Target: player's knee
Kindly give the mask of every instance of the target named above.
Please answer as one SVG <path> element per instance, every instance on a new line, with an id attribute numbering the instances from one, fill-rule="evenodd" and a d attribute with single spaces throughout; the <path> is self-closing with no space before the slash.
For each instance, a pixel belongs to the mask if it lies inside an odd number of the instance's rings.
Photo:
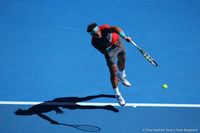
<path id="1" fill-rule="evenodd" d="M 117 76 L 117 66 L 115 65 L 111 67 L 109 67 L 111 77 L 113 77 Z"/>

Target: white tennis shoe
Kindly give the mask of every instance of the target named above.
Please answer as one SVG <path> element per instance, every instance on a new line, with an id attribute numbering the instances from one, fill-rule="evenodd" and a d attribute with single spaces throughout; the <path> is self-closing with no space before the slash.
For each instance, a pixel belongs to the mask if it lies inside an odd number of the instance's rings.
<path id="1" fill-rule="evenodd" d="M 122 96 L 123 95 L 115 95 L 120 106 L 124 106 L 126 103 Z"/>
<path id="2" fill-rule="evenodd" d="M 132 86 L 131 85 L 129 81 L 127 80 L 126 75 L 125 73 L 123 76 L 120 76 L 119 72 L 117 75 L 118 79 L 118 81 L 122 83 L 124 85 L 128 87 Z"/>

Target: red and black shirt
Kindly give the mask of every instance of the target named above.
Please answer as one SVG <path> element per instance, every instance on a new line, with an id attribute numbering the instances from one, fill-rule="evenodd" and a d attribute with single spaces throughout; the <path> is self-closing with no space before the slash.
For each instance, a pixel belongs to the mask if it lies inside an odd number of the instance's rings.
<path id="1" fill-rule="evenodd" d="M 119 39 L 119 35 L 116 33 L 111 33 L 109 29 L 108 30 L 109 26 L 110 25 L 103 25 L 99 27 L 100 32 L 101 30 L 102 36 L 101 38 L 95 38 L 93 35 L 92 40 L 92 44 L 96 49 L 100 51 L 104 50 L 110 46 L 113 46 L 114 42 L 118 41 Z"/>

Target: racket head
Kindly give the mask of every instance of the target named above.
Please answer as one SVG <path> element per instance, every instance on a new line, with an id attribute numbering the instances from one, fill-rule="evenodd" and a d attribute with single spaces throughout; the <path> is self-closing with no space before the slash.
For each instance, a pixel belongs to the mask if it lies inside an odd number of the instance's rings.
<path id="1" fill-rule="evenodd" d="M 69 126 L 77 129 L 82 131 L 91 132 L 98 132 L 102 129 L 98 127 L 97 126 L 89 125 L 72 125 L 60 123 L 58 124 L 62 125 Z"/>
<path id="2" fill-rule="evenodd" d="M 142 52 L 145 58 L 152 64 L 157 67 L 158 65 L 151 56 L 143 51 L 144 52 Z"/>
<path id="3" fill-rule="evenodd" d="M 150 55 L 149 55 L 141 49 L 132 41 L 132 44 L 136 45 L 135 46 L 142 54 L 150 63 L 157 67 L 158 65 Z"/>
<path id="4" fill-rule="evenodd" d="M 98 132 L 102 129 L 98 127 L 97 126 L 89 125 L 73 125 L 74 128 L 84 131 L 91 132 Z"/>

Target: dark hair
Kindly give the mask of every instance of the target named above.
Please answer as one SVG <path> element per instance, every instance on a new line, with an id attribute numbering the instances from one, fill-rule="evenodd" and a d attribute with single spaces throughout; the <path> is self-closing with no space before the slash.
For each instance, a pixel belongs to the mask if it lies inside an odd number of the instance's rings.
<path id="1" fill-rule="evenodd" d="M 87 30 L 87 32 L 91 32 L 97 25 L 96 23 L 91 23 L 93 24 L 88 25 Z"/>

